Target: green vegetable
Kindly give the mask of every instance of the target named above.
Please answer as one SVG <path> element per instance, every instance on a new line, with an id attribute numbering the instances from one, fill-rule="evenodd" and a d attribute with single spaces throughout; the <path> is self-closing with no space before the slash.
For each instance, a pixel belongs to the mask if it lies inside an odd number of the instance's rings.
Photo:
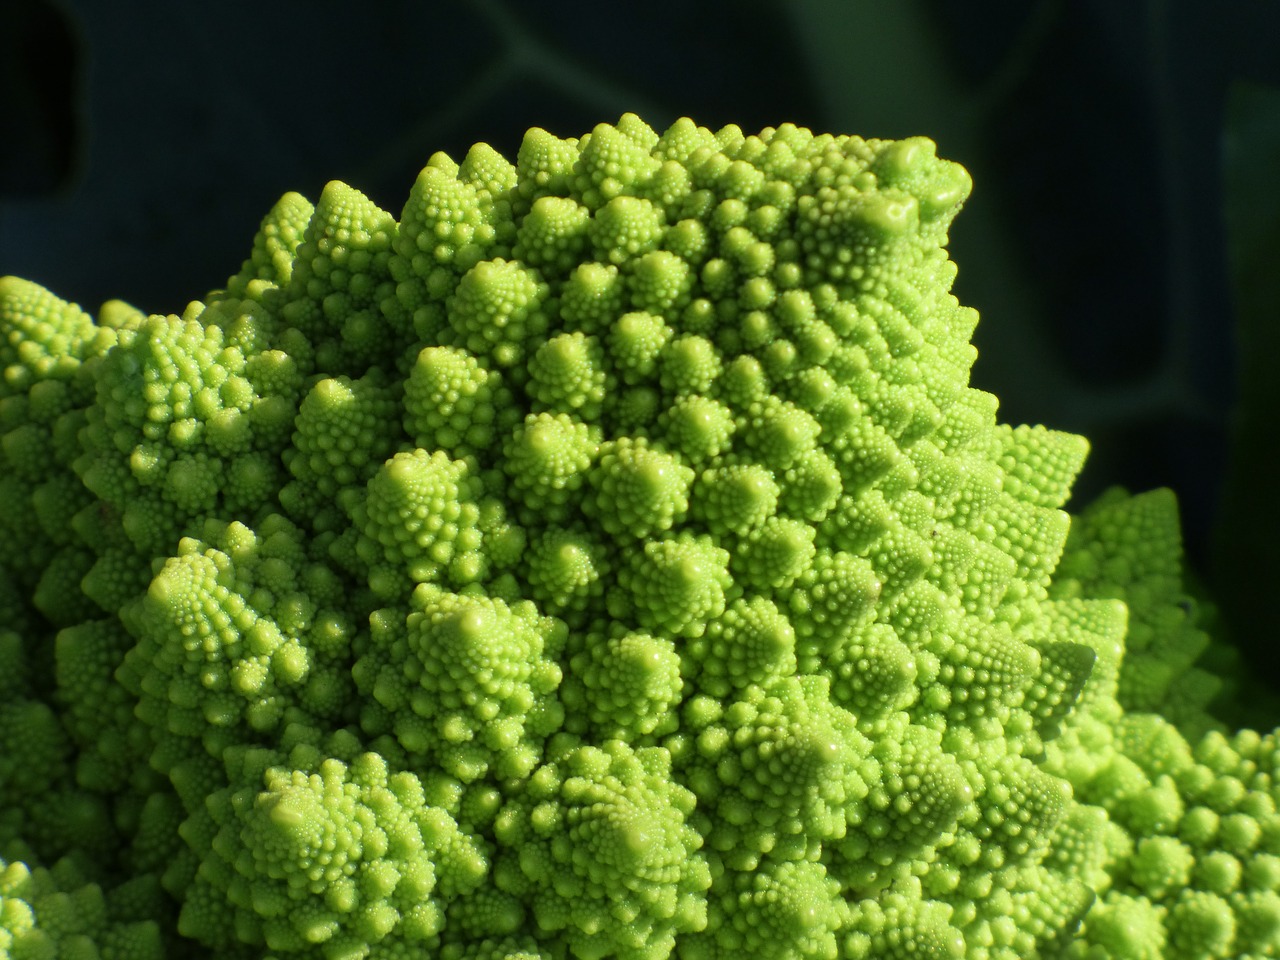
<path id="1" fill-rule="evenodd" d="M 660 136 L 631 115 L 573 141 L 530 130 L 513 165 L 482 144 L 458 163 L 437 153 L 415 182 L 398 222 L 348 185 L 330 183 L 315 206 L 290 193 L 268 214 L 240 273 L 179 316 L 148 317 L 116 301 L 93 317 L 23 279 L 0 283 L 0 957 L 536 960 L 780 960 L 1267 957 L 1280 955 L 1280 744 L 1274 734 L 1227 731 L 1206 709 L 1224 681 L 1201 666 L 1209 614 L 1183 588 L 1176 507 L 1169 493 L 1110 494 L 1074 522 L 1062 509 L 1088 448 L 1077 435 L 997 423 L 995 398 L 968 386 L 976 312 L 956 302 L 944 243 L 970 179 L 922 138 L 896 142 L 825 136 L 787 125 L 751 136 L 680 121 Z"/>

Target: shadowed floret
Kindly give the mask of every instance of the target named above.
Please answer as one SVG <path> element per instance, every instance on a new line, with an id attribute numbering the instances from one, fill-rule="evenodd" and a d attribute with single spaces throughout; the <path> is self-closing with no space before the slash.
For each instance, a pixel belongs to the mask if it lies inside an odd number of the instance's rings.
<path id="1" fill-rule="evenodd" d="M 1221 688 L 1221 681 L 1193 665 L 1210 644 L 1210 636 L 1197 621 L 1198 608 L 1182 587 L 1182 548 L 1176 503 L 1172 491 L 1163 489 L 1132 496 L 1118 489 L 1103 495 L 1079 518 L 1069 544 L 1072 548 L 1063 562 L 1055 589 L 1060 596 L 1079 595 L 1128 601 L 1130 609 L 1129 628 L 1126 635 L 1126 669 L 1119 678 L 1118 698 L 1126 709 L 1160 711 L 1193 735 L 1205 730 L 1205 708 Z"/>
<path id="2" fill-rule="evenodd" d="M 49 868 L 32 868 L 20 860 L 0 860 L 0 950 L 11 957 L 116 956 L 150 960 L 166 957 L 164 934 L 156 920 L 132 918 L 122 901 L 105 896 L 102 887 L 85 876 L 85 867 L 69 858 L 58 861 Z M 149 898 L 139 889 L 138 901 L 152 907 L 160 898 Z"/>

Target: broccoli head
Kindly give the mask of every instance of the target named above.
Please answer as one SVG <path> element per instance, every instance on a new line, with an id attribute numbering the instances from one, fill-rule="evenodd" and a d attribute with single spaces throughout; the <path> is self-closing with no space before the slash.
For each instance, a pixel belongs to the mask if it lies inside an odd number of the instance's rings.
<path id="1" fill-rule="evenodd" d="M 315 203 L 289 193 L 267 214 L 240 272 L 176 316 L 151 316 L 114 301 L 93 316 L 25 280 L 0 281 L 0 957 L 158 957 L 506 960 L 793 960 L 1263 957 L 1280 955 L 1280 840 L 1274 736 L 1228 730 L 1205 709 L 1221 681 L 1197 663 L 1210 641 L 1182 585 L 1175 504 L 1167 494 L 1112 494 L 1074 523 L 1064 508 L 1089 446 L 1075 434 L 998 422 L 996 398 L 969 385 L 976 311 L 957 302 L 945 241 L 971 180 L 923 138 L 892 141 L 821 135 L 789 124 L 752 134 L 680 120 L 660 134 L 629 114 L 575 139 L 529 130 L 513 163 L 485 145 L 427 161 L 397 219 L 349 185 L 330 182 Z"/>

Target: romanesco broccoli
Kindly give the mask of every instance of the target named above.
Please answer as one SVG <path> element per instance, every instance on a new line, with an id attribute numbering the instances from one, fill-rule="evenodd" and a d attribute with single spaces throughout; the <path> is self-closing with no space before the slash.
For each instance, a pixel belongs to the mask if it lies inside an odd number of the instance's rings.
<path id="1" fill-rule="evenodd" d="M 752 135 L 679 121 L 660 135 L 630 114 L 576 139 L 529 130 L 513 163 L 485 145 L 428 160 L 397 219 L 347 184 L 329 183 L 315 204 L 289 193 L 268 213 L 240 272 L 177 316 L 150 316 L 114 301 L 92 316 L 23 279 L 0 279 L 0 958 L 97 958 L 580 960 L 959 960 L 1199 960 L 1280 956 L 1280 743 L 1274 734 L 1227 730 L 1206 708 L 1222 681 L 1197 663 L 1209 640 L 1201 610 L 1183 591 L 1176 509 L 1169 493 L 1110 494 L 1073 522 L 1063 508 L 1088 446 L 1074 434 L 998 423 L 996 398 L 968 386 L 976 312 L 956 302 L 945 239 L 971 181 L 923 138 L 883 142 L 780 126 Z"/>

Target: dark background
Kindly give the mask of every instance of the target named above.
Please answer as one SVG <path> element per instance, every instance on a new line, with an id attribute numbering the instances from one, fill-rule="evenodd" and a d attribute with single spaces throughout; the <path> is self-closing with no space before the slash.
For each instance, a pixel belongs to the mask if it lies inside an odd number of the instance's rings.
<path id="1" fill-rule="evenodd" d="M 664 0 L 611 4 L 599 0 L 411 2 L 174 2 L 170 0 L 0 0 L 0 272 L 26 276 L 91 309 L 115 296 L 153 312 L 175 312 L 237 270 L 262 215 L 285 189 L 316 197 L 327 179 L 345 179 L 397 214 L 419 167 L 439 148 L 457 157 L 481 139 L 511 155 L 529 125 L 571 136 L 632 110 L 660 129 L 682 114 L 713 127 L 734 121 L 749 131 L 789 120 L 821 130 L 885 137 L 925 133 L 971 170 L 977 189 L 952 234 L 960 298 L 982 311 L 974 383 L 1001 396 L 1005 421 L 1042 423 L 1087 434 L 1094 448 L 1073 505 L 1116 482 L 1137 490 L 1168 484 L 1180 493 L 1192 566 L 1221 601 L 1229 631 L 1261 667 L 1270 667 L 1280 530 L 1272 416 L 1280 407 L 1272 360 L 1280 346 L 1280 4 L 1258 0 L 1040 0 L 773 0 Z"/>

